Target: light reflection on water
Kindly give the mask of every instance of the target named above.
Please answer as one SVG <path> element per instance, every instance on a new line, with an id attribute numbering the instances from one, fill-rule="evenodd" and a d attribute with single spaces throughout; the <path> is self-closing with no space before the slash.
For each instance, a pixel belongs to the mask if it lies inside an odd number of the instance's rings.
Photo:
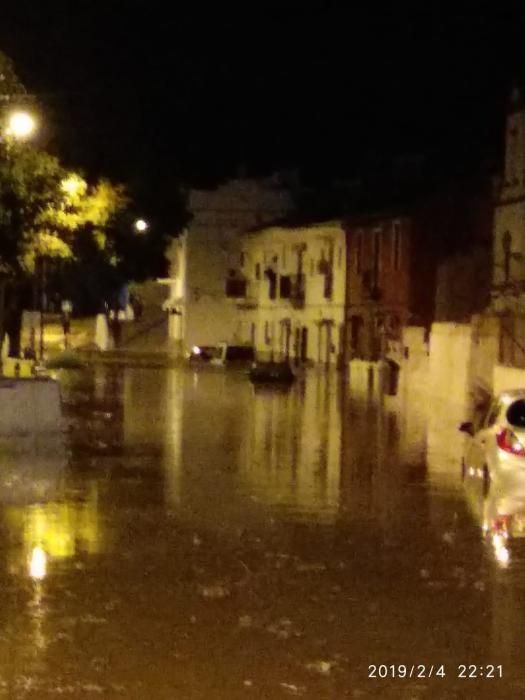
<path id="1" fill-rule="evenodd" d="M 380 397 L 354 390 L 333 375 L 313 371 L 288 391 L 255 391 L 244 375 L 236 372 L 97 368 L 95 372 L 63 378 L 65 404 L 72 423 L 70 462 L 35 461 L 4 472 L 10 485 L 0 498 L 1 564 L 20 584 L 3 610 L 10 621 L 14 648 L 25 645 L 40 664 L 46 653 L 61 670 L 64 657 L 97 684 L 98 674 L 69 638 L 99 656 L 98 640 L 103 638 L 122 660 L 121 678 L 146 674 L 161 688 L 162 677 L 181 674 L 202 654 L 204 669 L 211 667 L 206 644 L 219 656 L 225 633 L 234 655 L 246 638 L 240 635 L 238 618 L 255 625 L 263 607 L 269 616 L 253 635 L 243 627 L 255 658 L 263 658 L 280 673 L 283 647 L 271 645 L 264 636 L 281 622 L 302 615 L 304 663 L 329 656 L 328 650 L 358 657 L 386 661 L 399 653 L 403 662 L 453 660 L 496 663 L 522 650 L 520 621 L 524 616 L 515 556 L 500 539 L 492 542 L 501 568 L 485 566 L 480 535 L 468 513 L 460 480 L 456 433 L 443 432 L 444 418 L 451 426 L 456 417 L 427 419 L 432 408 L 420 385 L 404 386 L 399 397 Z M 224 563 L 231 553 L 209 542 L 233 541 L 243 557 L 230 572 Z M 182 629 L 176 642 L 188 652 L 178 667 L 172 660 L 173 636 Z M 211 538 L 210 530 L 235 534 L 234 538 Z M 232 678 L 243 662 L 239 655 L 232 662 Z M 166 662 L 156 678 L 154 668 L 160 657 Z M 296 677 L 278 677 L 278 681 L 298 685 Z M 219 618 L 230 603 L 232 619 Z M 253 528 L 259 538 L 241 540 Z M 207 674 L 194 675 L 195 686 Z M 316 619 L 320 630 L 308 632 Z M 207 600 L 194 591 L 209 591 Z"/>
<path id="2" fill-rule="evenodd" d="M 339 381 L 338 376 L 313 371 L 289 391 L 255 390 L 242 374 L 207 370 L 186 372 L 177 369 L 159 373 L 143 370 L 127 370 L 124 375 L 123 442 L 130 455 L 153 445 L 162 445 L 167 505 L 185 509 L 193 514 L 210 515 L 220 503 L 224 518 L 246 515 L 246 503 L 250 500 L 252 516 L 260 507 L 277 515 L 326 523 L 335 522 L 342 513 L 369 518 L 374 512 L 381 519 L 396 517 L 396 498 L 404 481 L 414 479 L 424 480 L 428 475 L 426 457 L 426 398 L 413 392 L 406 400 L 387 401 L 354 392 Z M 437 486 L 447 480 L 458 487 L 455 457 L 447 468 L 438 470 Z"/>

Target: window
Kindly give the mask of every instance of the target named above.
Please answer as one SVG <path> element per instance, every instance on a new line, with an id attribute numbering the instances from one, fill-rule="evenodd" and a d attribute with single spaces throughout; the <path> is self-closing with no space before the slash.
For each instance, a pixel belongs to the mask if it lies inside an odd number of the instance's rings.
<path id="1" fill-rule="evenodd" d="M 265 271 L 265 276 L 267 277 L 269 284 L 269 299 L 273 300 L 276 299 L 277 291 L 277 275 L 272 268 L 267 268 Z"/>
<path id="2" fill-rule="evenodd" d="M 398 221 L 393 224 L 392 235 L 392 262 L 394 270 L 399 270 L 400 266 L 401 254 L 401 227 Z"/>
<path id="3" fill-rule="evenodd" d="M 324 298 L 328 300 L 332 300 L 333 290 L 333 276 L 331 272 L 328 272 L 324 277 Z"/>
<path id="4" fill-rule="evenodd" d="M 284 298 L 289 299 L 291 296 L 291 280 L 290 276 L 286 275 L 281 275 L 280 278 L 280 291 L 279 289 L 280 298 Z"/>
<path id="5" fill-rule="evenodd" d="M 338 251 L 338 268 L 341 269 L 343 253 L 343 250 L 342 246 L 339 246 Z"/>
<path id="6" fill-rule="evenodd" d="M 363 241 L 362 232 L 358 232 L 356 236 L 355 243 L 355 268 L 357 273 L 362 273 L 362 247 Z"/>
<path id="7" fill-rule="evenodd" d="M 240 253 L 240 266 L 241 268 L 244 267 L 245 263 L 245 255 L 244 251 Z"/>
<path id="8" fill-rule="evenodd" d="M 247 285 L 246 280 L 233 277 L 229 277 L 226 281 L 226 296 L 232 298 L 244 298 L 246 295 Z"/>
<path id="9" fill-rule="evenodd" d="M 256 263 L 255 268 L 255 278 L 256 280 L 260 280 L 261 278 L 261 267 L 260 263 Z"/>
<path id="10" fill-rule="evenodd" d="M 313 276 L 314 276 L 315 272 L 315 263 L 313 258 L 311 258 L 310 261 L 310 275 Z"/>

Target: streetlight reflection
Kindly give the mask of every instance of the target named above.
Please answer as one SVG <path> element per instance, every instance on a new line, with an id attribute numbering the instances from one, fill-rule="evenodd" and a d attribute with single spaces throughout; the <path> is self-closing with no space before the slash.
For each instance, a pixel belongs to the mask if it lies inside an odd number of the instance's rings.
<path id="1" fill-rule="evenodd" d="M 37 546 L 32 549 L 29 565 L 29 574 L 31 578 L 37 581 L 43 580 L 45 578 L 47 571 L 47 555 L 43 548 Z"/>

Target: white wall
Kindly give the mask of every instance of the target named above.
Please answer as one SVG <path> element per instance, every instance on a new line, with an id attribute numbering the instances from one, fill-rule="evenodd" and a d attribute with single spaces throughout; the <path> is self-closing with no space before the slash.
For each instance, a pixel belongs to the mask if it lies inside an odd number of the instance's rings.
<path id="1" fill-rule="evenodd" d="M 509 389 L 525 388 L 525 370 L 517 368 L 499 365 L 495 365 L 493 372 L 493 383 L 494 391 L 496 394 Z"/>

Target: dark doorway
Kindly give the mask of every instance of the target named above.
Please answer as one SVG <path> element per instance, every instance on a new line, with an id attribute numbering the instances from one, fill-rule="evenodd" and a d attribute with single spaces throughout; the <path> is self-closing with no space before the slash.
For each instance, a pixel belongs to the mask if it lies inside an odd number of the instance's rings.
<path id="1" fill-rule="evenodd" d="M 352 315 L 350 321 L 350 339 L 351 357 L 359 357 L 361 352 L 363 320 L 362 317 L 356 315 Z"/>

